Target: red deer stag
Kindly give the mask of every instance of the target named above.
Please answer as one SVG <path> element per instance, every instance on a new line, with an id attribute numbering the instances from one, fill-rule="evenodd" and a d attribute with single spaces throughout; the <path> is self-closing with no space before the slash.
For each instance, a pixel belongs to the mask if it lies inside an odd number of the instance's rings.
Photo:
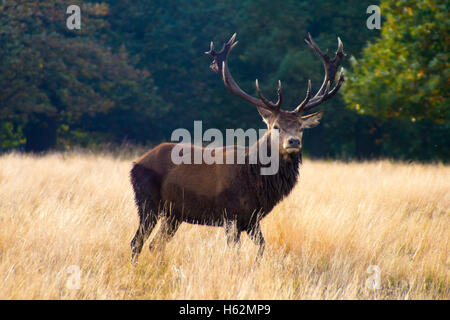
<path id="1" fill-rule="evenodd" d="M 228 243 L 239 242 L 241 232 L 246 231 L 249 236 L 259 247 L 259 255 L 264 252 L 264 240 L 260 227 L 260 220 L 270 212 L 277 203 L 291 192 L 297 181 L 302 149 L 302 137 L 303 129 L 316 127 L 322 117 L 323 111 L 302 116 L 307 112 L 334 96 L 344 81 L 342 68 L 336 86 L 330 90 L 340 64 L 344 57 L 342 41 L 338 37 L 338 48 L 334 58 L 330 58 L 327 50 L 324 54 L 310 36 L 306 43 L 322 58 L 325 74 L 323 83 L 315 95 L 311 96 L 311 84 L 309 80 L 305 99 L 292 111 L 281 110 L 282 99 L 281 82 L 278 82 L 278 100 L 274 103 L 263 96 L 256 80 L 257 99 L 242 90 L 232 77 L 227 64 L 229 52 L 236 46 L 235 33 L 220 52 L 216 52 L 212 42 L 210 49 L 206 54 L 213 58 L 210 68 L 221 77 L 226 87 L 235 95 L 255 106 L 267 125 L 268 131 L 255 145 L 244 148 L 247 158 L 259 144 L 266 142 L 269 149 L 271 132 L 278 130 L 278 149 L 269 152 L 279 152 L 279 163 L 278 172 L 273 175 L 260 175 L 261 163 L 251 164 L 246 161 L 245 164 L 174 164 L 171 160 L 171 152 L 176 143 L 163 143 L 150 150 L 135 162 L 131 172 L 131 181 L 134 189 L 140 224 L 131 243 L 132 261 L 136 260 L 145 241 L 149 236 L 160 217 L 163 217 L 159 237 L 167 241 L 173 237 L 181 222 L 213 226 L 224 226 Z M 243 147 L 229 146 L 222 149 L 224 157 L 228 154 L 236 154 L 238 149 Z M 190 146 L 193 150 L 201 147 Z"/>

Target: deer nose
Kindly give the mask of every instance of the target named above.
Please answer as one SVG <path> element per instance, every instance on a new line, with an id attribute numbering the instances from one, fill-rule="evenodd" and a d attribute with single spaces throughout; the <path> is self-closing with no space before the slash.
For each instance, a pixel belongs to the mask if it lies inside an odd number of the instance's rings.
<path id="1" fill-rule="evenodd" d="M 297 138 L 292 138 L 292 137 L 288 139 L 288 146 L 292 148 L 296 148 L 300 147 L 300 140 Z"/>

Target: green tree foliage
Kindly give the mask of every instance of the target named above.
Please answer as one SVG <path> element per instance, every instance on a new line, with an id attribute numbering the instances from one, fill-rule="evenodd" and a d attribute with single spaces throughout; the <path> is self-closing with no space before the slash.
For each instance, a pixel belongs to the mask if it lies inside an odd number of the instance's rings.
<path id="1" fill-rule="evenodd" d="M 77 126 L 76 121 L 85 116 L 93 116 L 100 113 L 108 115 L 126 110 L 137 118 L 157 119 L 166 107 L 156 95 L 150 74 L 146 71 L 137 70 L 129 64 L 126 52 L 122 51 L 115 53 L 103 44 L 102 35 L 109 26 L 103 18 L 108 12 L 108 7 L 103 4 L 80 4 L 82 11 L 82 25 L 80 30 L 69 31 L 66 26 L 66 10 L 68 5 L 66 1 L 43 1 L 3 1 L 0 6 L 0 40 L 2 47 L 0 54 L 0 119 L 6 124 L 1 128 L 9 128 L 11 124 L 23 129 L 27 149 L 31 151 L 41 151 L 55 146 L 59 127 L 63 124 Z M 114 131 L 109 135 L 114 137 Z"/>
<path id="2" fill-rule="evenodd" d="M 450 21 L 448 17 L 448 2 L 440 0 L 401 0 L 397 1 L 381 1 L 381 13 L 385 20 L 383 24 L 381 37 L 363 49 L 362 58 L 354 60 L 352 67 L 353 72 L 348 81 L 345 92 L 345 100 L 352 107 L 362 113 L 368 113 L 385 118 L 403 118 L 415 121 L 425 119 L 433 121 L 438 124 L 450 121 L 450 105 L 448 100 L 450 83 L 450 65 L 449 61 L 450 31 Z"/>
<path id="3" fill-rule="evenodd" d="M 448 18 L 448 3 L 440 0 L 403 0 L 399 1 L 381 1 L 381 14 L 384 19 L 381 37 L 364 48 L 361 59 L 353 59 L 352 72 L 347 78 L 347 83 L 344 89 L 344 98 L 349 107 L 363 114 L 373 114 L 384 121 L 379 121 L 377 129 L 380 133 L 379 139 L 382 149 L 381 154 L 397 158 L 418 159 L 440 159 L 446 161 L 450 158 L 448 143 L 450 139 L 450 104 L 448 99 L 450 82 L 449 46 L 450 22 Z"/>

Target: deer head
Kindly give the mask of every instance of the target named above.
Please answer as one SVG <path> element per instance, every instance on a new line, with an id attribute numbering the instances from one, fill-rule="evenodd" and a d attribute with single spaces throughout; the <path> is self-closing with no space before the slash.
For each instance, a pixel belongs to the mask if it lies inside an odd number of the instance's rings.
<path id="1" fill-rule="evenodd" d="M 345 55 L 343 51 L 343 44 L 338 37 L 338 48 L 334 58 L 330 58 L 327 50 L 324 54 L 313 40 L 310 34 L 308 34 L 309 41 L 305 39 L 306 43 L 321 57 L 324 67 L 325 73 L 324 80 L 320 88 L 313 97 L 311 93 L 311 81 L 309 80 L 305 99 L 291 111 L 281 109 L 282 101 L 282 92 L 281 81 L 278 80 L 277 101 L 273 102 L 264 97 L 260 90 L 258 80 L 255 82 L 258 98 L 253 97 L 242 90 L 237 84 L 230 73 L 227 62 L 228 55 L 237 44 L 235 33 L 231 38 L 223 47 L 220 52 L 216 52 L 212 41 L 209 52 L 204 52 L 213 58 L 210 68 L 218 74 L 222 79 L 226 87 L 235 95 L 255 106 L 262 117 L 268 128 L 268 132 L 274 129 L 279 130 L 279 138 L 280 154 L 287 155 L 300 152 L 302 148 L 302 138 L 303 130 L 317 126 L 324 112 L 322 111 L 306 115 L 304 114 L 332 97 L 336 94 L 344 81 L 343 69 L 341 69 L 337 83 L 334 88 L 330 90 L 331 86 L 335 80 L 336 74 L 340 64 Z"/>

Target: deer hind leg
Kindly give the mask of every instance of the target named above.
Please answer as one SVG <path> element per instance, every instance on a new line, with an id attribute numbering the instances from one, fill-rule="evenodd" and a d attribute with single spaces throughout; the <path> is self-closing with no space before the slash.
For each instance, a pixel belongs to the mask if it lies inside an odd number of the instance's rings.
<path id="1" fill-rule="evenodd" d="M 158 220 L 158 205 L 160 201 L 159 192 L 159 187 L 157 183 L 157 178 L 153 171 L 136 164 L 135 164 L 130 174 L 135 196 L 135 201 L 138 209 L 139 219 L 140 219 L 139 226 L 131 243 L 132 261 L 136 262 L 144 243 L 150 235 Z"/>
<path id="2" fill-rule="evenodd" d="M 260 227 L 260 223 L 258 222 L 251 228 L 247 230 L 247 233 L 252 241 L 257 245 L 259 246 L 258 255 L 259 258 L 263 255 L 265 248 L 265 241 Z"/>
<path id="3" fill-rule="evenodd" d="M 226 221 L 224 225 L 225 231 L 227 238 L 227 244 L 230 245 L 239 245 L 240 243 L 240 239 L 241 231 L 238 229 L 236 221 Z"/>
<path id="4" fill-rule="evenodd" d="M 149 250 L 153 250 L 158 246 L 160 250 L 164 250 L 165 245 L 173 238 L 181 223 L 181 222 L 173 218 L 163 217 L 161 219 L 161 225 L 157 233 L 150 242 L 149 246 Z"/>
<path id="5" fill-rule="evenodd" d="M 151 211 L 145 214 L 141 215 L 140 223 L 138 228 L 131 242 L 132 258 L 132 262 L 136 262 L 138 257 L 141 252 L 144 243 L 150 235 L 157 222 L 157 215 Z"/>

